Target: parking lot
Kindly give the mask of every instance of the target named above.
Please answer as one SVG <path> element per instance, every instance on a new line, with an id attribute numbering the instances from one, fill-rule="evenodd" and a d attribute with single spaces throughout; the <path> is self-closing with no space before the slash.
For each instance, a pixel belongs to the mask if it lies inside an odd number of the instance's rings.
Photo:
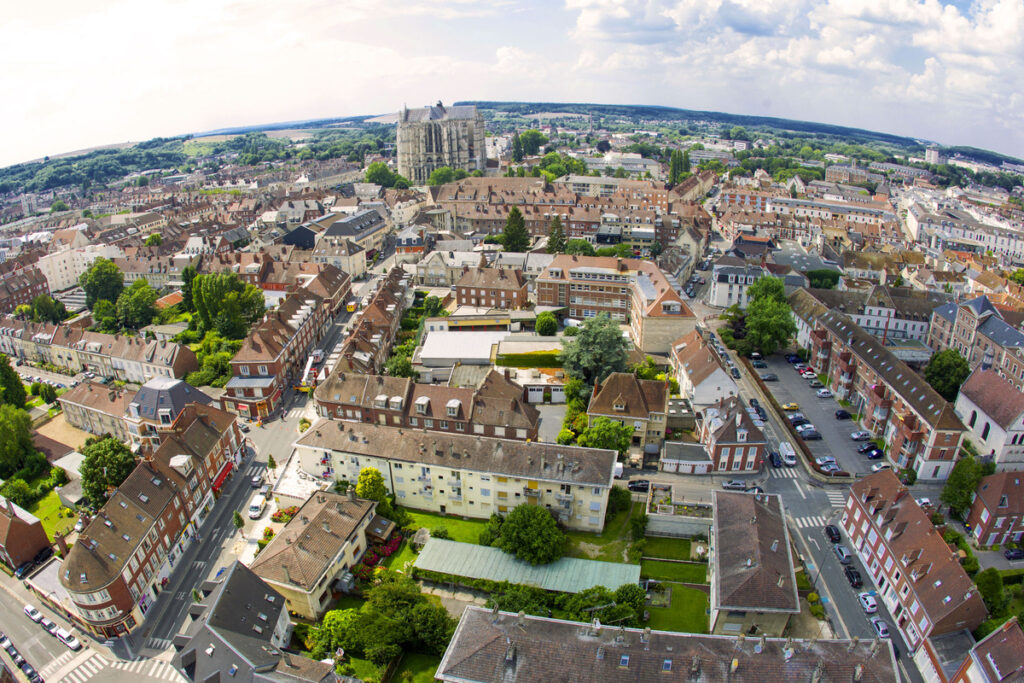
<path id="1" fill-rule="evenodd" d="M 860 428 L 851 420 L 836 420 L 835 411 L 842 408 L 834 398 L 818 398 L 815 393 L 819 390 L 809 387 L 810 380 L 802 378 L 782 356 L 773 356 L 766 360 L 768 367 L 758 371 L 762 374 L 773 373 L 778 376 L 778 381 L 765 383 L 780 406 L 793 402 L 799 405 L 799 410 L 814 426 L 822 436 L 821 440 L 805 442 L 815 457 L 831 456 L 835 457 L 841 469 L 852 474 L 870 472 L 872 462 L 856 451 L 860 443 L 852 440 L 849 435 Z"/>

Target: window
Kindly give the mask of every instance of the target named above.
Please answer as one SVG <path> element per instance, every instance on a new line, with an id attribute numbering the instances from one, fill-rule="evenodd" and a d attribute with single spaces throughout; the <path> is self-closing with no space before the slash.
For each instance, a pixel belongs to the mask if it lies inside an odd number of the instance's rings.
<path id="1" fill-rule="evenodd" d="M 250 370 L 248 366 L 243 364 L 240 368 L 241 374 L 244 376 L 249 376 L 250 374 Z"/>
<path id="2" fill-rule="evenodd" d="M 667 672 L 671 672 L 672 668 L 672 659 L 664 659 L 662 667 L 662 671 Z"/>
<path id="3" fill-rule="evenodd" d="M 258 368 L 258 373 L 261 375 L 267 375 L 268 373 L 267 366 L 265 365 L 259 365 Z"/>
<path id="4" fill-rule="evenodd" d="M 619 666 L 627 669 L 629 662 L 630 657 L 628 654 L 620 655 L 620 659 Z"/>

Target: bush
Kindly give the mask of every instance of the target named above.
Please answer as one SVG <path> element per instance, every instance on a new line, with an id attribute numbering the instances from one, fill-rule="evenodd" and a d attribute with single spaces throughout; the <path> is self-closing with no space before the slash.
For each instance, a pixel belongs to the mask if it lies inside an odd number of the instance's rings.
<path id="1" fill-rule="evenodd" d="M 571 327 L 566 327 L 563 331 L 563 336 L 571 337 L 575 337 L 579 331 L 577 327 L 569 326 Z"/>
<path id="2" fill-rule="evenodd" d="M 825 616 L 825 611 L 824 606 L 819 603 L 809 605 L 809 611 L 811 615 L 820 620 L 824 620 Z"/>
<path id="3" fill-rule="evenodd" d="M 820 596 L 816 593 L 812 592 L 807 595 L 807 600 L 811 605 L 818 603 L 820 600 Z"/>
<path id="4" fill-rule="evenodd" d="M 610 517 L 622 510 L 629 509 L 632 499 L 630 492 L 625 488 L 621 486 L 615 485 L 610 490 L 606 517 Z"/>
<path id="5" fill-rule="evenodd" d="M 644 538 L 647 524 L 648 522 L 648 517 L 645 513 L 637 517 L 631 518 L 630 523 L 632 538 L 635 540 L 639 540 Z"/>
<path id="6" fill-rule="evenodd" d="M 541 336 L 551 336 L 556 334 L 558 329 L 558 324 L 554 315 L 550 312 L 545 311 L 537 316 L 535 327 L 537 334 Z"/>
<path id="7" fill-rule="evenodd" d="M 449 532 L 446 527 L 439 527 L 431 530 L 430 533 L 431 537 L 435 538 L 446 539 L 450 539 L 451 537 Z"/>

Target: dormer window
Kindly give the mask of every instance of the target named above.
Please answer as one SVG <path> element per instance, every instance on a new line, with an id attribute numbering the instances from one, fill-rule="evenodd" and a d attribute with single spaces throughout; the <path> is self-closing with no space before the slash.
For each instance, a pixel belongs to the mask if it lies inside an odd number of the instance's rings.
<path id="1" fill-rule="evenodd" d="M 403 402 L 401 396 L 395 396 L 390 398 L 390 410 L 401 410 Z"/>
<path id="2" fill-rule="evenodd" d="M 377 408 L 382 408 L 380 409 L 386 408 L 388 396 L 382 394 L 375 397 L 374 402 L 374 407 Z"/>
<path id="3" fill-rule="evenodd" d="M 423 415 L 427 414 L 429 406 L 429 398 L 425 396 L 422 396 L 416 400 L 415 404 L 417 413 Z"/>
<path id="4" fill-rule="evenodd" d="M 448 401 L 446 405 L 446 409 L 448 417 L 457 417 L 461 406 L 461 402 L 457 399 L 453 399 Z"/>

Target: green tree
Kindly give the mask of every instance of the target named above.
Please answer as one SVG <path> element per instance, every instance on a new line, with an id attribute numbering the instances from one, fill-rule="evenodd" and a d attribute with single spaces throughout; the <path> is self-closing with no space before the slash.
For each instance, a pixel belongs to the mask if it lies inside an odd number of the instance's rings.
<path id="1" fill-rule="evenodd" d="M 116 301 L 124 287 L 124 276 L 118 267 L 109 259 L 99 257 L 92 264 L 80 277 L 79 284 L 86 293 L 86 306 L 91 309 L 98 300 L 105 300 L 112 302 Z"/>
<path id="2" fill-rule="evenodd" d="M 518 207 L 512 207 L 509 211 L 502 237 L 502 241 L 505 251 L 512 252 L 524 252 L 529 248 L 531 241 L 530 235 L 525 226 L 525 221 Z"/>
<path id="3" fill-rule="evenodd" d="M 670 158 L 669 171 L 669 182 L 672 186 L 678 183 L 683 172 L 682 166 L 683 164 L 683 155 L 680 149 L 676 149 L 672 151 Z"/>
<path id="4" fill-rule="evenodd" d="M 232 517 L 233 524 L 236 530 L 241 530 L 244 525 L 244 520 L 239 512 L 237 510 L 233 512 L 233 519 Z"/>
<path id="5" fill-rule="evenodd" d="M 766 275 L 758 278 L 748 289 L 748 298 L 751 300 L 766 298 L 782 301 L 786 300 L 783 279 Z"/>
<path id="6" fill-rule="evenodd" d="M 646 356 L 642 362 L 634 364 L 629 370 L 640 379 L 654 380 L 659 375 L 660 371 L 654 359 L 650 356 Z"/>
<path id="7" fill-rule="evenodd" d="M 555 215 L 552 219 L 550 224 L 547 247 L 547 253 L 552 254 L 558 254 L 564 252 L 567 240 L 559 215 Z"/>
<path id="8" fill-rule="evenodd" d="M 51 213 L 65 211 L 69 210 L 68 205 L 63 200 L 59 199 L 51 203 L 50 211 Z"/>
<path id="9" fill-rule="evenodd" d="M 48 322 L 56 324 L 60 322 L 68 317 L 68 313 L 64 304 L 45 294 L 40 294 L 33 299 L 30 309 L 33 321 L 38 322 Z"/>
<path id="10" fill-rule="evenodd" d="M 231 339 L 241 339 L 247 334 L 250 326 L 263 315 L 265 308 L 264 295 L 258 287 L 244 282 L 234 272 L 197 275 L 193 281 L 192 296 L 195 307 L 199 330 L 204 333 L 211 330 L 215 330 L 224 337 Z"/>
<path id="11" fill-rule="evenodd" d="M 379 503 L 388 501 L 387 490 L 382 475 L 378 469 L 371 467 L 365 467 L 360 470 L 356 487 L 356 495 L 363 499 L 376 501 Z"/>
<path id="12" fill-rule="evenodd" d="M 193 288 L 194 280 L 198 274 L 196 267 L 189 265 L 182 270 L 182 275 L 183 285 L 181 290 L 182 298 L 182 305 L 185 310 L 192 313 L 195 309 L 193 297 Z"/>
<path id="13" fill-rule="evenodd" d="M 425 317 L 438 317 L 444 314 L 445 310 L 442 300 L 436 296 L 432 295 L 427 297 L 424 302 L 424 313 Z"/>
<path id="14" fill-rule="evenodd" d="M 524 157 L 524 151 L 522 141 L 518 132 L 514 134 L 512 141 L 512 160 L 515 162 L 521 162 Z"/>
<path id="15" fill-rule="evenodd" d="M 948 506 L 952 515 L 958 519 L 962 520 L 972 501 L 973 496 L 983 475 L 983 469 L 981 463 L 972 456 L 964 456 L 955 464 L 948 477 L 940 496 L 940 500 Z"/>
<path id="16" fill-rule="evenodd" d="M 1002 617 L 1005 613 L 1009 600 L 1005 590 L 1002 575 L 997 568 L 991 567 L 976 574 L 974 580 L 987 609 L 992 617 Z"/>
<path id="17" fill-rule="evenodd" d="M 789 304 L 784 300 L 780 300 L 770 297 L 763 297 L 751 301 L 748 306 L 745 319 L 746 333 L 746 340 L 766 355 L 770 355 L 780 348 L 785 346 L 796 333 L 796 326 Z"/>
<path id="18" fill-rule="evenodd" d="M 127 446 L 112 437 L 108 436 L 88 445 L 82 449 L 84 457 L 80 470 L 84 496 L 95 509 L 101 507 L 106 501 L 108 488 L 115 489 L 130 475 L 136 465 L 135 458 Z"/>
<path id="19" fill-rule="evenodd" d="M 114 303 L 105 299 L 97 300 L 92 308 L 92 316 L 95 327 L 101 331 L 110 332 L 115 332 L 118 328 L 116 307 Z"/>
<path id="20" fill-rule="evenodd" d="M 646 601 L 646 593 L 642 587 L 635 583 L 623 584 L 614 592 L 615 601 L 620 605 L 625 605 L 631 608 L 637 616 L 642 615 Z"/>
<path id="21" fill-rule="evenodd" d="M 455 173 L 452 168 L 445 166 L 433 170 L 428 179 L 427 184 L 431 186 L 437 186 L 452 182 L 455 180 Z"/>
<path id="22" fill-rule="evenodd" d="M 1010 273 L 1009 279 L 1019 285 L 1024 285 L 1024 269 L 1016 269 L 1011 275 Z"/>
<path id="23" fill-rule="evenodd" d="M 564 253 L 571 255 L 575 255 L 594 256 L 596 253 L 593 246 L 587 240 L 581 239 L 570 239 L 566 244 L 564 251 Z"/>
<path id="24" fill-rule="evenodd" d="M 268 454 L 267 468 L 272 471 L 276 470 L 276 462 L 272 454 Z"/>
<path id="25" fill-rule="evenodd" d="M 24 385 L 20 377 L 10 364 L 10 360 L 6 355 L 0 354 L 0 389 L 2 389 L 2 395 L 0 399 L 4 404 L 20 409 L 24 408 L 27 396 Z"/>
<path id="26" fill-rule="evenodd" d="M 485 606 L 492 609 L 496 604 L 501 611 L 517 613 L 521 611 L 531 615 L 547 616 L 550 608 L 549 594 L 541 588 L 520 584 L 514 584 L 504 583 L 500 590 L 491 594 Z"/>
<path id="27" fill-rule="evenodd" d="M 536 319 L 535 328 L 538 335 L 545 336 L 551 336 L 557 333 L 558 327 L 557 321 L 553 313 L 546 311 L 539 314 Z"/>
<path id="28" fill-rule="evenodd" d="M 615 169 L 614 173 L 614 177 L 620 179 L 627 178 L 628 174 L 624 168 L 620 166 Z"/>
<path id="29" fill-rule="evenodd" d="M 419 378 L 419 373 L 414 369 L 411 360 L 409 356 L 404 354 L 395 354 L 386 361 L 385 366 L 385 374 L 395 377 L 405 377 L 415 379 Z"/>
<path id="30" fill-rule="evenodd" d="M 15 478 L 8 481 L 0 488 L 0 495 L 17 505 L 23 508 L 27 508 L 34 502 L 31 487 L 22 479 Z"/>
<path id="31" fill-rule="evenodd" d="M 519 135 L 525 156 L 533 156 L 538 154 L 542 146 L 550 140 L 539 131 L 534 129 L 529 129 Z"/>
<path id="32" fill-rule="evenodd" d="M 397 177 L 388 167 L 386 163 L 378 161 L 370 164 L 367 168 L 365 175 L 366 182 L 382 186 L 388 188 L 394 186 Z"/>
<path id="33" fill-rule="evenodd" d="M 597 381 L 603 381 L 611 372 L 625 372 L 629 346 L 619 326 L 607 314 L 603 313 L 585 321 L 576 337 L 564 342 L 560 358 L 568 375 L 579 378 L 591 386 Z"/>
<path id="34" fill-rule="evenodd" d="M 602 247 L 596 250 L 595 255 L 598 256 L 609 256 L 623 258 L 629 258 L 633 256 L 633 251 L 631 245 L 624 243 L 620 243 L 615 245 L 610 245 Z"/>
<path id="35" fill-rule="evenodd" d="M 41 384 L 38 396 L 47 404 L 52 404 L 56 402 L 57 398 L 56 389 L 52 386 L 48 384 Z"/>
<path id="36" fill-rule="evenodd" d="M 454 632 L 456 621 L 449 616 L 445 607 L 441 605 L 435 605 L 425 602 L 421 602 L 413 607 L 410 615 L 410 619 L 416 639 L 430 652 L 437 655 L 443 654 Z"/>
<path id="37" fill-rule="evenodd" d="M 809 281 L 810 287 L 814 288 L 829 289 L 834 289 L 838 283 L 841 275 L 839 272 L 829 269 L 821 269 L 804 272 Z"/>
<path id="38" fill-rule="evenodd" d="M 590 421 L 586 429 L 581 432 L 577 438 L 578 445 L 591 448 L 615 450 L 622 456 L 627 455 L 633 434 L 633 429 L 629 426 L 614 420 L 604 417 L 598 417 Z"/>
<path id="39" fill-rule="evenodd" d="M 136 330 L 149 324 L 157 314 L 155 303 L 159 296 L 158 292 L 150 286 L 145 278 L 140 278 L 127 288 L 123 290 L 116 303 L 117 318 L 122 328 Z"/>
<path id="40" fill-rule="evenodd" d="M 154 233 L 149 235 L 146 239 L 144 243 L 145 246 L 149 247 L 162 245 L 162 235 L 158 233 Z"/>
<path id="41" fill-rule="evenodd" d="M 26 463 L 35 452 L 32 441 L 31 432 L 31 420 L 27 412 L 12 405 L 5 403 L 0 406 L 0 478 L 8 478 L 13 474 L 24 467 Z"/>
<path id="42" fill-rule="evenodd" d="M 927 382 L 946 400 L 950 402 L 955 401 L 961 386 L 970 374 L 970 368 L 967 360 L 962 357 L 956 349 L 948 348 L 934 354 L 929 361 L 924 370 L 924 376 Z"/>
<path id="43" fill-rule="evenodd" d="M 681 173 L 689 173 L 691 170 L 691 163 L 690 159 L 689 150 L 683 152 L 681 164 Z"/>
<path id="44" fill-rule="evenodd" d="M 555 519 L 547 509 L 533 504 L 520 504 L 511 511 L 501 524 L 500 535 L 494 544 L 505 552 L 511 554 L 533 565 L 550 563 L 562 557 L 566 540 L 564 535 L 558 528 Z"/>

